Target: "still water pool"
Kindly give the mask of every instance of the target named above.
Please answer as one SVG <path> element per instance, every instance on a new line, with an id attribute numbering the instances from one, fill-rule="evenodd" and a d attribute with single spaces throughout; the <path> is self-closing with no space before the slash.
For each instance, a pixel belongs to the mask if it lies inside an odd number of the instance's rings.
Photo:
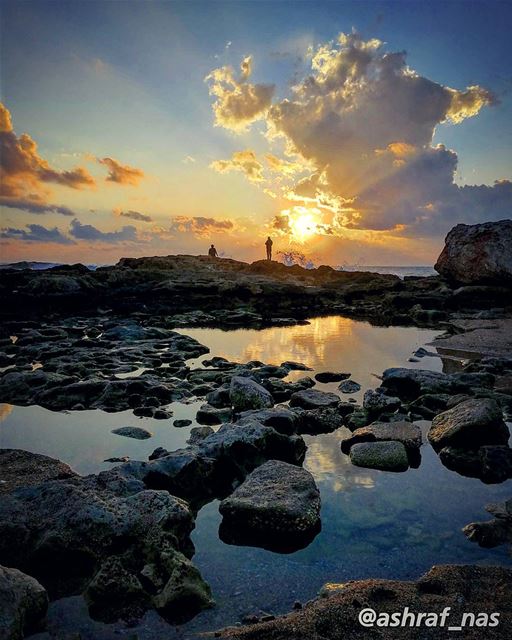
<path id="1" fill-rule="evenodd" d="M 512 560 L 505 546 L 487 551 L 468 541 L 460 529 L 470 521 L 486 519 L 484 505 L 510 498 L 512 480 L 500 485 L 485 485 L 478 480 L 465 478 L 444 468 L 428 443 L 422 446 L 420 468 L 397 474 L 356 468 L 340 450 L 340 441 L 345 428 L 331 434 L 304 437 L 308 447 L 304 466 L 314 475 L 322 497 L 322 530 L 308 548 L 286 555 L 257 548 L 229 546 L 217 537 L 220 520 L 217 501 L 207 505 L 199 512 L 193 537 L 196 548 L 194 562 L 211 586 L 217 607 L 198 616 L 181 630 L 186 634 L 215 628 L 239 621 L 244 615 L 261 612 L 277 614 L 290 610 L 296 600 L 303 602 L 315 596 L 324 583 L 371 577 L 412 579 L 439 563 L 478 563 L 512 565 Z M 288 359 L 303 362 L 314 369 L 306 375 L 328 370 L 352 372 L 352 379 L 360 383 L 363 390 L 351 396 L 360 401 L 365 390 L 380 385 L 376 376 L 391 365 L 443 370 L 442 359 L 427 356 L 417 363 L 407 362 L 415 350 L 433 340 L 437 332 L 415 328 L 394 327 L 386 328 L 338 317 L 313 319 L 309 325 L 255 330 L 186 329 L 182 331 L 209 347 L 211 354 L 242 362 L 255 359 L 276 365 Z M 113 414 L 97 411 L 54 413 L 38 407 L 15 407 L 0 404 L 0 446 L 21 448 L 62 459 L 80 473 L 96 472 L 110 467 L 105 458 L 125 455 L 142 460 L 158 446 L 174 449 L 184 446 L 191 427 L 177 430 L 170 421 L 135 418 L 130 411 Z M 143 427 L 154 433 L 150 440 L 138 441 L 111 434 L 112 428 L 130 425 Z M 201 402 L 171 405 L 174 418 L 193 418 Z M 150 629 L 156 623 L 161 638 L 163 629 L 151 613 L 139 638 L 152 637 Z M 321 390 L 337 391 L 337 383 L 316 385 Z M 292 372 L 289 379 L 301 377 L 305 372 Z M 187 364 L 198 366 L 204 357 Z"/>

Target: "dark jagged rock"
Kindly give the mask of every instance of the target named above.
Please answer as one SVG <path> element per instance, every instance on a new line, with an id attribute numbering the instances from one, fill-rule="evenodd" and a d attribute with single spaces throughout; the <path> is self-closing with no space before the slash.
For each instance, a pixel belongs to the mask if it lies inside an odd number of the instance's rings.
<path id="1" fill-rule="evenodd" d="M 111 430 L 114 434 L 127 437 L 141 440 L 150 438 L 153 435 L 148 431 L 140 427 L 132 427 L 128 426 L 126 427 L 122 427 Z"/>
<path id="2" fill-rule="evenodd" d="M 253 409 L 260 409 L 272 407 L 274 404 L 274 400 L 270 392 L 253 380 L 246 377 L 234 376 L 231 378 L 230 391 L 230 399 L 235 411 L 243 411 Z"/>
<path id="3" fill-rule="evenodd" d="M 335 382 L 339 382 L 346 379 L 350 377 L 350 373 L 333 372 L 328 371 L 324 372 L 321 372 L 315 375 L 315 379 L 319 382 L 324 383 Z"/>

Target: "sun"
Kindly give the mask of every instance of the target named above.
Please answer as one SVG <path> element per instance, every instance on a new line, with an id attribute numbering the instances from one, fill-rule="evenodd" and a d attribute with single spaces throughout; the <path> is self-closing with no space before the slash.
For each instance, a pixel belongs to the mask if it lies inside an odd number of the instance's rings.
<path id="1" fill-rule="evenodd" d="M 316 209 L 311 209 L 301 206 L 296 206 L 288 210 L 280 212 L 287 217 L 288 228 L 291 238 L 296 241 L 302 243 L 319 233 L 319 225 L 321 225 L 320 212 Z"/>

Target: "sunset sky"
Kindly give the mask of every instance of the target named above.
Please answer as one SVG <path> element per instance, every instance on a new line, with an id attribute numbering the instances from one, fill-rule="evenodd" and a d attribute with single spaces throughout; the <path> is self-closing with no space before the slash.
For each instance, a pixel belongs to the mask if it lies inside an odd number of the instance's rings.
<path id="1" fill-rule="evenodd" d="M 273 236 L 275 252 L 299 252 L 318 264 L 425 265 L 434 263 L 447 231 L 455 224 L 512 218 L 512 41 L 510 37 L 511 2 L 80 2 L 68 2 L 5 2 L 1 3 L 0 211 L 1 261 L 34 260 L 110 264 L 125 256 L 205 253 L 213 241 L 221 255 L 247 261 L 263 258 L 266 235 Z"/>

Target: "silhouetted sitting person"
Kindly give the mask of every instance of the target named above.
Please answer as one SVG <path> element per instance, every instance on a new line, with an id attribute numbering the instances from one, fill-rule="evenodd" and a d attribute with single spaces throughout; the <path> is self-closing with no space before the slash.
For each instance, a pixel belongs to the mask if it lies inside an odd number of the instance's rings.
<path id="1" fill-rule="evenodd" d="M 208 255 L 213 258 L 219 257 L 216 249 L 214 246 L 214 244 L 211 244 L 210 249 L 209 247 Z"/>
<path id="2" fill-rule="evenodd" d="M 266 249 L 267 260 L 271 261 L 272 259 L 272 248 L 273 242 L 270 237 L 268 237 L 265 243 Z"/>

